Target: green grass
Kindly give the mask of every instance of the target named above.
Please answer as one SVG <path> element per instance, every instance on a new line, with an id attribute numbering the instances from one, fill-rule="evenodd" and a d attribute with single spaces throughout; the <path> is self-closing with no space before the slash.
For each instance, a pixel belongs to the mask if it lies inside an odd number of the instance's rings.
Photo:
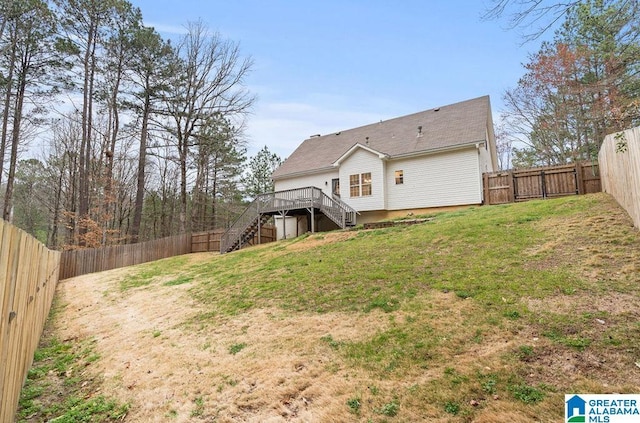
<path id="1" fill-rule="evenodd" d="M 79 375 L 100 357 L 93 350 L 94 341 L 90 339 L 78 343 L 64 342 L 54 336 L 48 326 L 61 306 L 55 302 L 44 334 L 34 355 L 34 362 L 29 372 L 19 400 L 17 422 L 52 421 L 65 423 L 94 422 L 99 423 L 121 421 L 127 413 L 128 405 L 109 399 L 102 395 L 94 395 L 95 381 L 91 384 Z"/>
<path id="2" fill-rule="evenodd" d="M 136 267 L 136 271 L 131 273 L 123 278 L 120 282 L 120 288 L 122 292 L 130 289 L 146 286 L 152 283 L 155 279 L 169 274 L 170 275 L 178 268 L 185 265 L 187 261 L 186 257 L 181 256 L 171 258 L 143 264 Z M 176 274 L 176 277 L 164 283 L 166 286 L 179 285 L 185 283 L 190 282 L 192 278 L 186 278 Z"/>
<path id="3" fill-rule="evenodd" d="M 488 207 L 437 215 L 433 221 L 427 224 L 362 232 L 349 241 L 324 245 L 290 254 L 284 249 L 252 249 L 226 255 L 217 260 L 195 266 L 191 274 L 202 282 L 193 289 L 194 296 L 205 303 L 216 304 L 220 312 L 232 315 L 253 308 L 275 303 L 283 308 L 321 312 L 342 311 L 371 311 L 378 308 L 388 312 L 402 308 L 427 289 L 450 290 L 460 298 L 473 298 L 492 308 L 500 308 L 503 313 L 513 311 L 503 307 L 502 298 L 513 300 L 518 294 L 540 298 L 557 293 L 567 285 L 580 287 L 581 281 L 567 269 L 557 268 L 532 272 L 524 264 L 546 259 L 544 252 L 530 258 L 525 252 L 531 245 L 545 241 L 545 235 L 535 227 L 543 215 L 561 215 L 572 211 L 558 206 L 559 202 L 541 201 L 507 207 Z M 520 217 L 524 207 L 528 207 L 527 220 Z"/>
<path id="4" fill-rule="evenodd" d="M 235 355 L 244 349 L 247 345 L 244 343 L 238 343 L 231 345 L 229 348 L 229 353 L 233 355 Z"/>

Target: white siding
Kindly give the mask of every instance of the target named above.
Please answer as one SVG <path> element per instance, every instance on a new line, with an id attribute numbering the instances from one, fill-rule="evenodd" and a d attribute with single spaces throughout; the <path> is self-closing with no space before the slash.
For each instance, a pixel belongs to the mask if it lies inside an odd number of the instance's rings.
<path id="1" fill-rule="evenodd" d="M 387 201 L 387 210 L 396 210 L 474 204 L 482 203 L 482 183 L 478 150 L 473 146 L 468 149 L 445 153 L 398 160 L 390 160 L 386 165 Z M 404 183 L 400 185 L 395 184 L 395 170 L 403 170 L 404 176 Z"/>
<path id="2" fill-rule="evenodd" d="M 312 186 L 322 189 L 322 190 L 326 195 L 331 196 L 332 182 L 332 178 L 338 178 L 338 172 L 336 169 L 335 171 L 310 175 L 301 176 L 296 178 L 290 178 L 275 181 L 275 191 L 280 191 L 292 189 L 301 188 Z"/>
<path id="3" fill-rule="evenodd" d="M 495 168 L 494 170 L 491 158 L 491 154 L 489 145 L 489 141 L 485 141 L 483 146 L 479 148 L 480 156 L 480 170 L 481 174 L 484 173 L 498 171 Z"/>
<path id="4" fill-rule="evenodd" d="M 355 209 L 359 211 L 380 210 L 385 208 L 384 162 L 375 154 L 359 148 L 340 165 L 340 183 L 341 199 Z M 363 173 L 371 173 L 372 179 L 372 195 L 368 196 L 350 197 L 350 183 L 349 176 L 355 174 L 361 174 Z"/>

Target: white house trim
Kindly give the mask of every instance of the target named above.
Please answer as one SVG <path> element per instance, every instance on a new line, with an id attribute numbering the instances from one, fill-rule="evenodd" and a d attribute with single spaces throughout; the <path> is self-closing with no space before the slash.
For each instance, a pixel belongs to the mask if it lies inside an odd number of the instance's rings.
<path id="1" fill-rule="evenodd" d="M 378 156 L 379 159 L 386 160 L 390 157 L 388 155 L 361 144 L 360 143 L 356 143 L 333 163 L 333 167 L 338 167 L 358 149 L 362 149 L 368 152 Z"/>

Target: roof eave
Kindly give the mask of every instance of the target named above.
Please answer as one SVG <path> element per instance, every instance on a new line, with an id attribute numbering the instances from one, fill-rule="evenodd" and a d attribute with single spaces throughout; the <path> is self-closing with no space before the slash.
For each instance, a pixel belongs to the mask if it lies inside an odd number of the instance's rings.
<path id="1" fill-rule="evenodd" d="M 390 159 L 397 159 L 428 155 L 440 153 L 445 152 L 467 149 L 471 147 L 476 147 L 477 149 L 479 143 L 485 143 L 487 140 L 481 139 L 479 140 L 465 143 L 452 146 L 443 147 L 432 149 L 417 151 L 410 152 L 391 156 Z"/>
<path id="2" fill-rule="evenodd" d="M 379 159 L 384 160 L 389 159 L 389 155 L 359 143 L 356 143 L 351 147 L 332 164 L 333 167 L 339 167 L 341 163 L 354 153 L 357 149 L 361 149 L 371 153 L 378 156 Z"/>
<path id="3" fill-rule="evenodd" d="M 335 171 L 335 166 L 331 166 L 322 168 L 312 169 L 298 172 L 283 174 L 285 175 L 272 176 L 272 180 L 274 181 L 296 177 L 316 174 L 328 172 Z"/>

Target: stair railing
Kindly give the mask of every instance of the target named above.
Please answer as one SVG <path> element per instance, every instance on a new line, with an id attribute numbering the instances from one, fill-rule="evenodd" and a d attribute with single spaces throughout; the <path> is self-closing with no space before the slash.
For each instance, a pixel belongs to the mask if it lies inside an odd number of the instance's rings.
<path id="1" fill-rule="evenodd" d="M 261 194 L 256 197 L 221 237 L 220 248 L 222 254 L 242 247 L 243 237 L 247 230 L 256 225 L 261 214 L 266 213 L 272 214 L 279 212 L 284 214 L 289 210 L 300 208 L 317 208 L 341 228 L 355 225 L 357 211 L 339 199 L 330 197 L 317 187 L 306 187 Z"/>

